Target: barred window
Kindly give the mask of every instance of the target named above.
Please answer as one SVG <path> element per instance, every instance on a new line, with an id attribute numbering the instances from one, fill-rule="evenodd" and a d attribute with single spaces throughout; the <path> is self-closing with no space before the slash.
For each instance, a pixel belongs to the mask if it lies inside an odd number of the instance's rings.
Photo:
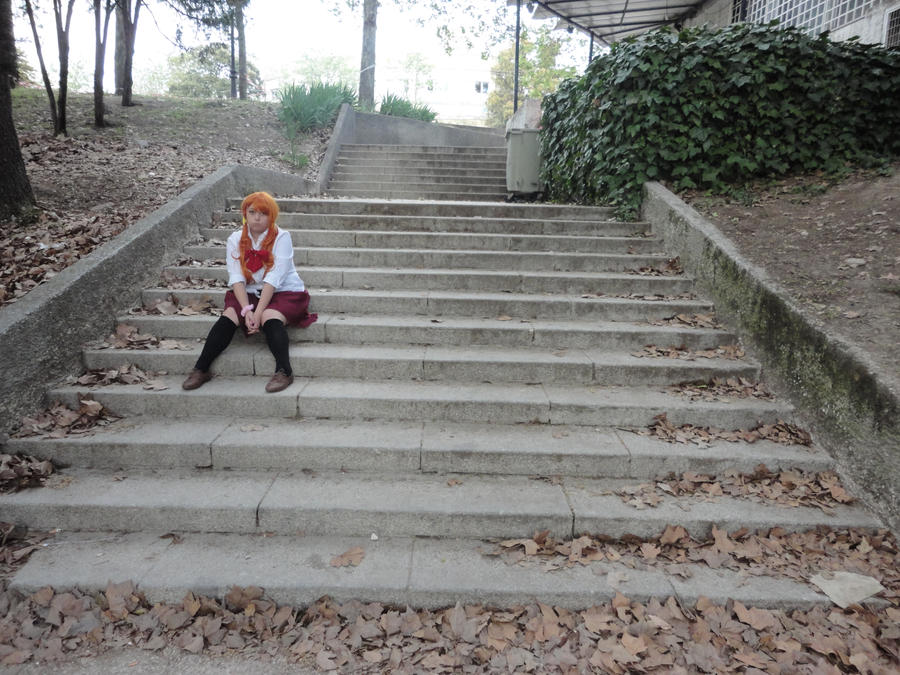
<path id="1" fill-rule="evenodd" d="M 885 38 L 885 47 L 889 48 L 894 47 L 900 47 L 900 8 L 898 8 L 888 14 L 886 22 L 887 28 Z"/>
<path id="2" fill-rule="evenodd" d="M 733 15 L 742 15 L 742 20 L 758 23 L 766 23 L 777 19 L 782 25 L 799 27 L 815 34 L 828 30 L 834 30 L 850 23 L 862 17 L 867 9 L 873 5 L 874 0 L 744 0 L 736 0 Z"/>

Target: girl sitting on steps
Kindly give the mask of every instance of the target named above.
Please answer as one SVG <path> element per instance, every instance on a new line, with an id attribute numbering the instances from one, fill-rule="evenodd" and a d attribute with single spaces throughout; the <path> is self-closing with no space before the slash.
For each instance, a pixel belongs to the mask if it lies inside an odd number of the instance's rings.
<path id="1" fill-rule="evenodd" d="M 197 389 L 211 379 L 210 366 L 229 344 L 237 327 L 242 326 L 248 335 L 262 331 L 275 360 L 275 373 L 265 387 L 267 392 L 281 392 L 293 383 L 292 369 L 289 360 L 289 340 L 285 326 L 289 324 L 305 328 L 317 320 L 317 315 L 307 313 L 310 297 L 294 267 L 294 253 L 290 233 L 274 225 L 280 210 L 273 197 L 266 192 L 254 192 L 242 201 L 243 227 L 229 236 L 226 251 L 229 290 L 226 294 L 224 312 L 210 330 L 200 356 L 191 372 L 182 384 L 183 390 Z"/>

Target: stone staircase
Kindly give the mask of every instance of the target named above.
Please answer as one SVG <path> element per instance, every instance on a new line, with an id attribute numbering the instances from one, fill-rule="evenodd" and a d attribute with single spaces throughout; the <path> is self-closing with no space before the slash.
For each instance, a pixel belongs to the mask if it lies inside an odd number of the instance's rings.
<path id="1" fill-rule="evenodd" d="M 327 192 L 330 196 L 370 198 L 478 201 L 502 201 L 506 196 L 506 149 L 502 147 L 462 147 L 343 144 Z"/>
<path id="2" fill-rule="evenodd" d="M 47 396 L 74 406 L 87 393 L 124 418 L 88 436 L 12 439 L 9 448 L 65 464 L 53 487 L 0 496 L 3 520 L 60 532 L 17 573 L 12 586 L 26 592 L 42 586 L 104 588 L 109 580 L 133 579 L 154 600 L 180 600 L 187 590 L 220 596 L 232 585 L 260 585 L 278 602 L 310 603 L 322 595 L 433 607 L 471 601 L 506 606 L 538 598 L 547 603 L 579 607 L 610 599 L 618 591 L 636 600 L 673 595 L 690 604 L 700 595 L 758 606 L 805 606 L 826 599 L 804 582 L 693 565 L 689 575 L 608 560 L 548 571 L 540 563 L 512 565 L 493 555 L 490 539 L 526 538 L 541 530 L 563 540 L 585 533 L 655 537 L 670 523 L 701 539 L 720 529 L 877 527 L 878 523 L 860 506 L 837 506 L 830 515 L 811 507 L 789 508 L 722 495 L 710 500 L 667 496 L 654 508 L 634 509 L 616 492 L 676 472 L 751 472 L 758 466 L 821 471 L 833 467 L 829 457 L 818 449 L 772 443 L 671 444 L 634 433 L 665 412 L 671 422 L 736 429 L 792 417 L 788 403 L 762 399 L 693 400 L 673 394 L 668 385 L 717 377 L 757 380 L 760 368 L 752 359 L 635 357 L 647 344 L 703 351 L 736 342 L 728 331 L 661 321 L 676 315 L 711 315 L 715 309 L 694 294 L 691 280 L 675 272 L 645 223 L 615 222 L 607 209 L 570 206 L 349 199 L 283 200 L 279 226 L 293 230 L 296 262 L 320 320 L 307 330 L 290 330 L 296 384 L 276 395 L 263 393 L 274 364 L 262 338 L 237 336 L 215 366 L 217 377 L 197 391 L 184 392 L 179 384 L 196 359 L 213 316 L 124 312 L 117 320 L 183 348 L 133 349 L 85 348 L 84 367 L 110 369 L 126 363 L 169 374 L 157 378 L 167 389 L 119 384 L 97 387 L 59 385 Z M 232 201 L 179 265 L 167 268 L 160 286 L 144 291 L 144 307 L 169 298 L 183 307 L 209 299 L 220 305 L 224 289 L 202 287 L 225 279 L 223 240 L 236 225 L 238 201 Z M 333 567 L 329 561 L 357 546 L 365 556 L 357 566 Z"/>

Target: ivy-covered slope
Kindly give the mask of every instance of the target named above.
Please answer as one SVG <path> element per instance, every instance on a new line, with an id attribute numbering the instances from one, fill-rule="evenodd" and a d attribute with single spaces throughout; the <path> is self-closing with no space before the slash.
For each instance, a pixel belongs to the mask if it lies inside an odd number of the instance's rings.
<path id="1" fill-rule="evenodd" d="M 699 187 L 718 191 L 755 177 L 779 175 L 795 171 L 835 170 L 849 163 L 867 163 L 900 155 L 900 52 L 854 41 L 834 42 L 825 34 L 815 38 L 797 29 L 738 23 L 723 29 L 661 29 L 615 45 L 608 54 L 595 59 L 581 78 L 568 80 L 543 101 L 543 177 L 550 199 L 618 205 L 624 213 L 634 213 L 639 205 L 643 181 L 668 180 L 676 190 Z"/>

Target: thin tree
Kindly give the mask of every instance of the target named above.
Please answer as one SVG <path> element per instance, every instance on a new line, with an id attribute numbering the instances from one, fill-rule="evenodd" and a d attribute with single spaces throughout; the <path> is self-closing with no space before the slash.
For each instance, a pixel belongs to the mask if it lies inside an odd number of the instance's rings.
<path id="1" fill-rule="evenodd" d="M 126 107 L 134 105 L 132 87 L 133 89 L 133 61 L 138 22 L 143 0 L 117 0 L 118 9 L 117 14 L 117 19 L 120 23 L 123 37 L 123 61 L 121 70 L 122 78 L 122 92 L 121 105 Z"/>
<path id="2" fill-rule="evenodd" d="M 358 98 L 360 107 L 365 110 L 374 110 L 375 105 L 374 101 L 376 42 L 378 0 L 364 0 L 363 11 L 363 36 L 359 80 Z"/>
<path id="3" fill-rule="evenodd" d="M 52 122 L 54 129 L 54 135 L 68 135 L 66 113 L 68 81 L 69 35 L 73 8 L 75 0 L 68 0 L 64 11 L 63 0 L 53 0 L 53 9 L 57 36 L 59 68 L 59 79 L 58 96 L 55 96 L 44 60 L 34 12 L 34 3 L 30 0 L 25 0 L 25 9 L 29 18 L 44 84 L 48 97 Z"/>
<path id="4" fill-rule="evenodd" d="M 35 201 L 22 156 L 12 114 L 11 86 L 17 77 L 16 54 L 11 0 L 0 0 L 0 220 L 20 213 L 34 205 Z"/>
<path id="5" fill-rule="evenodd" d="M 238 92 L 240 100 L 247 100 L 248 96 L 247 51 L 244 12 L 244 8 L 248 5 L 248 0 L 236 0 L 233 2 L 234 22 L 237 30 L 238 46 Z"/>
<path id="6" fill-rule="evenodd" d="M 105 126 L 104 111 L 104 94 L 103 87 L 105 58 L 109 23 L 111 16 L 117 5 L 117 0 L 93 0 L 93 8 L 95 23 L 95 58 L 93 90 L 94 98 L 94 125 L 99 128 Z"/>

